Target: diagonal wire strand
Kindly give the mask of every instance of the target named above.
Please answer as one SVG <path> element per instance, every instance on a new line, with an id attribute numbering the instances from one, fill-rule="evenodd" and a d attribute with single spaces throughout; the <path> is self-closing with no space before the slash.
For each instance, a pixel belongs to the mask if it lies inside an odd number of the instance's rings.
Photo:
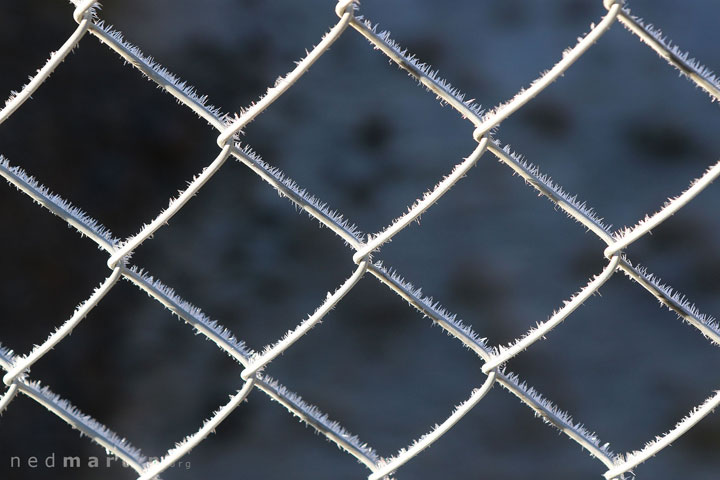
<path id="1" fill-rule="evenodd" d="M 241 113 L 218 137 L 217 142 L 221 147 L 227 144 L 231 138 L 239 132 L 272 104 L 300 79 L 319 58 L 326 52 L 345 30 L 353 16 L 354 8 L 353 2 L 349 2 L 339 21 L 305 57 L 297 63 L 296 68 L 277 81 L 273 87 L 269 88 L 264 96 Z"/>
<path id="2" fill-rule="evenodd" d="M 488 376 L 483 385 L 479 388 L 474 390 L 469 398 L 459 406 L 455 410 L 441 425 L 437 426 L 429 433 L 417 440 L 409 447 L 400 451 L 397 455 L 391 458 L 381 461 L 381 468 L 369 476 L 367 480 L 379 480 L 393 472 L 433 444 L 437 440 L 445 434 L 475 406 L 485 397 L 495 383 L 496 373 L 492 372 Z"/>
<path id="3" fill-rule="evenodd" d="M 131 445 L 127 440 L 123 439 L 93 418 L 83 413 L 70 403 L 36 381 L 30 381 L 23 375 L 16 379 L 13 385 L 20 392 L 31 398 L 68 423 L 71 427 L 75 428 L 114 455 L 125 462 L 136 471 L 140 473 L 146 460 L 140 450 Z M 0 345 L 0 367 L 6 371 L 15 363 L 15 359 L 11 352 L 4 349 Z"/>
<path id="4" fill-rule="evenodd" d="M 57 51 L 51 53 L 50 57 L 46 63 L 28 83 L 22 87 L 19 92 L 13 92 L 10 97 L 6 100 L 5 105 L 0 112 L 0 124 L 4 123 L 23 103 L 29 99 L 32 95 L 49 76 L 54 72 L 57 67 L 78 44 L 87 31 L 91 23 L 90 17 L 86 15 L 80 22 L 75 31 Z"/>
<path id="5" fill-rule="evenodd" d="M 151 480 L 170 467 L 187 454 L 215 430 L 246 398 L 252 390 L 255 383 L 253 378 L 246 381 L 241 389 L 232 397 L 228 403 L 221 408 L 209 419 L 204 424 L 195 434 L 189 436 L 174 448 L 170 450 L 159 460 L 146 464 L 145 468 L 137 480 Z"/>
<path id="6" fill-rule="evenodd" d="M 393 62 L 416 78 L 419 83 L 435 94 L 442 101 L 452 106 L 464 118 L 479 126 L 483 121 L 481 109 L 470 101 L 464 101 L 464 94 L 453 88 L 436 74 L 431 68 L 412 57 L 391 38 L 388 32 L 376 33 L 376 27 L 366 19 L 356 18 L 352 25 L 378 49 L 387 55 Z M 488 143 L 487 149 L 491 152 L 502 162 L 514 170 L 529 184 L 550 200 L 572 218 L 594 233 L 609 245 L 615 242 L 611 230 L 593 210 L 570 195 L 540 172 L 538 168 L 528 164 L 518 155 L 512 152 L 507 145 L 502 148 L 498 139 Z M 665 306 L 677 314 L 716 344 L 720 346 L 720 331 L 714 321 L 706 321 L 703 314 L 699 312 L 686 301 L 677 301 L 678 294 L 670 294 L 667 288 L 659 288 L 654 282 L 646 281 L 645 276 L 634 267 L 627 258 L 622 258 L 619 266 L 631 278 L 639 283 Z"/>
<path id="7" fill-rule="evenodd" d="M 443 101 L 448 103 L 476 125 L 475 137 L 480 141 L 485 134 L 529 100 L 570 66 L 611 24 L 617 16 L 632 31 L 717 99 L 717 80 L 709 71 L 673 47 L 654 29 L 629 16 L 629 10 L 619 10 L 620 2 L 605 2 L 610 11 L 601 22 L 547 74 L 508 103 L 483 116 L 480 109 L 424 64 L 409 56 L 392 41 L 387 33 L 377 34 L 372 26 L 361 18 L 352 16 L 355 6 L 351 1 L 341 1 L 336 10 L 342 19 L 331 32 L 331 44 L 342 32 L 332 35 L 335 30 L 350 24 Z M 126 43 L 120 34 L 105 26 L 101 21 L 90 23 L 87 19 L 94 18 L 94 2 L 87 0 L 78 5 L 73 17 L 81 25 L 84 21 L 88 29 L 154 81 L 221 131 L 222 146 L 293 202 L 340 236 L 356 251 L 356 262 L 391 238 L 397 231 L 371 249 L 363 244 L 358 231 L 341 216 L 261 160 L 249 149 L 225 143 L 245 125 L 238 121 L 228 125 L 226 117 L 188 86 L 133 46 Z M 618 253 L 681 208 L 711 182 L 717 175 L 713 167 L 685 193 L 670 202 L 653 217 L 647 217 L 618 241 L 592 210 L 566 194 L 535 168 L 526 164 L 496 142 L 484 139 L 488 149 L 563 210 L 596 234 L 609 245 L 606 253 L 619 268 L 716 343 L 718 338 L 717 322 L 702 314 L 682 296 Z M 118 242 L 100 225 L 78 209 L 51 194 L 32 179 L 0 157 L 0 173 L 17 187 L 97 243 L 117 260 Z M 377 265 L 368 265 L 368 270 L 424 314 L 431 318 L 473 350 L 486 362 L 494 356 L 485 342 L 441 307 L 396 275 Z M 122 267 L 122 274 L 201 331 L 247 367 L 250 353 L 225 330 L 202 316 L 198 310 L 182 301 L 170 290 L 161 288 L 141 272 Z M 521 383 L 514 375 L 492 370 L 489 375 L 497 375 L 497 380 L 546 420 L 573 438 L 612 469 L 612 456 L 606 445 L 600 446 L 597 437 L 573 422 L 568 415 L 558 410 L 534 390 Z M 377 473 L 379 459 L 363 445 L 345 441 L 344 433 L 335 430 L 332 423 L 279 387 L 256 376 L 253 380 L 291 411 L 326 435 Z M 718 404 L 717 394 L 694 411 L 672 431 L 627 461 L 624 473 L 659 451 L 690 428 Z M 279 93 L 268 95 L 252 107 L 268 102 L 245 117 L 250 121 L 285 91 L 289 85 Z M 31 390 L 23 377 L 18 377 L 16 385 L 26 394 Z M 60 399 L 50 396 L 39 402 L 51 400 L 61 410 Z M 51 56 L 54 66 L 47 72 L 46 78 L 60 61 Z M 330 44 L 320 50 L 316 48 L 304 61 L 313 56 L 315 51 L 324 52 Z M 9 389 L 1 401 L 14 395 Z M 286 79 L 295 75 L 296 69 Z"/>
<path id="8" fill-rule="evenodd" d="M 253 376 L 278 356 L 286 351 L 291 346 L 324 318 L 337 304 L 359 281 L 363 276 L 367 268 L 367 262 L 361 262 L 351 277 L 332 294 L 328 293 L 326 300 L 310 317 L 298 325 L 294 330 L 290 331 L 281 339 L 274 344 L 265 348 L 263 352 L 256 357 L 252 358 L 251 363 L 245 368 L 241 374 L 241 378 L 247 379 Z"/>
<path id="9" fill-rule="evenodd" d="M 633 227 L 617 233 L 616 236 L 617 240 L 605 249 L 604 255 L 609 257 L 614 255 L 647 234 L 685 206 L 694 198 L 711 184 L 720 174 L 720 161 L 707 170 L 701 177 L 693 181 L 690 187 L 679 196 L 668 201 L 666 203 L 661 210 L 651 216 L 647 216 Z"/>
<path id="10" fill-rule="evenodd" d="M 466 175 L 469 170 L 476 164 L 485 151 L 488 143 L 488 138 L 482 138 L 473 152 L 462 162 L 458 164 L 453 168 L 452 172 L 441 181 L 430 191 L 429 191 L 410 208 L 406 214 L 396 219 L 393 223 L 380 233 L 376 235 L 353 255 L 353 261 L 358 263 L 372 252 L 376 250 L 385 243 L 389 242 L 392 238 L 430 208 L 462 178 Z"/>
<path id="11" fill-rule="evenodd" d="M 167 224 L 172 217 L 185 205 L 220 168 L 225 162 L 230 154 L 231 146 L 225 146 L 213 162 L 199 175 L 194 178 L 187 189 L 180 194 L 176 199 L 171 200 L 170 205 L 153 220 L 149 224 L 145 225 L 139 233 L 129 239 L 115 252 L 110 257 L 107 263 L 110 268 L 115 268 L 119 261 L 124 257 L 130 254 L 142 243 L 156 232 L 162 225 Z"/>
<path id="12" fill-rule="evenodd" d="M 244 367 L 248 367 L 253 353 L 228 330 L 209 318 L 198 308 L 179 297 L 174 290 L 137 267 L 131 266 L 118 267 L 123 276 L 162 304 L 178 317 L 189 324 L 233 358 Z M 267 394 L 274 400 L 286 407 L 290 413 L 299 418 L 371 469 L 375 468 L 378 457 L 373 450 L 337 423 L 332 421 L 316 407 L 307 403 L 298 396 L 271 378 L 257 373 L 254 379 L 256 386 Z M 113 238 L 111 232 L 85 214 L 78 215 L 79 210 L 71 204 L 57 195 L 53 194 L 19 168 L 10 166 L 7 160 L 0 161 L 0 173 L 13 185 L 58 216 L 99 245 L 106 246 L 107 242 L 106 237 Z M 0 348 L 0 367 L 8 370 L 12 368 L 14 356 Z M 13 385 L 18 384 L 23 393 L 27 393 L 23 378 L 17 378 Z M 6 393 L 2 398 L 8 403 L 14 397 L 14 393 Z M 63 409 L 54 412 L 70 423 Z M 54 398 L 57 402 L 65 402 L 53 395 L 43 400 L 44 404 Z M 103 429 L 95 435 L 102 436 Z M 29 395 L 37 400 L 37 395 Z M 111 440 L 100 439 L 106 443 Z M 104 427 L 98 423 L 97 428 Z M 87 227 L 92 224 L 93 230 Z"/>
<path id="13" fill-rule="evenodd" d="M 476 129 L 473 135 L 477 138 L 484 136 L 515 112 L 535 97 L 569 69 L 611 26 L 615 21 L 621 7 L 620 3 L 615 3 L 610 8 L 600 23 L 596 26 L 572 48 L 565 51 L 561 60 L 546 73 L 532 83 L 529 88 L 520 90 L 512 99 L 487 113 L 481 124 Z"/>
<path id="14" fill-rule="evenodd" d="M 40 345 L 36 346 L 29 354 L 23 357 L 16 357 L 12 367 L 3 378 L 3 382 L 7 385 L 12 384 L 17 377 L 27 370 L 35 363 L 59 343 L 63 339 L 70 334 L 73 330 L 105 296 L 114 286 L 121 275 L 121 270 L 117 267 L 99 288 L 95 290 L 91 297 L 78 307 L 72 317 L 49 336 L 47 340 Z"/>
<path id="15" fill-rule="evenodd" d="M 618 20 L 626 28 L 635 35 L 686 77 L 708 93 L 713 101 L 720 101 L 720 80 L 717 75 L 694 59 L 689 58 L 688 53 L 683 51 L 666 38 L 660 30 L 651 25 L 646 25 L 637 17 L 633 16 L 628 8 L 623 8 L 618 15 Z"/>
<path id="16" fill-rule="evenodd" d="M 619 479 L 623 474 L 629 472 L 642 463 L 655 455 L 685 434 L 701 420 L 711 413 L 720 405 L 720 391 L 716 391 L 714 395 L 705 400 L 702 404 L 696 407 L 675 426 L 671 431 L 648 442 L 642 450 L 633 452 L 626 454 L 624 460 L 611 468 L 603 476 L 609 480 Z"/>
<path id="17" fill-rule="evenodd" d="M 547 333 L 561 323 L 580 306 L 614 275 L 619 263 L 620 257 L 616 255 L 610 261 L 601 274 L 595 277 L 578 293 L 565 302 L 564 306 L 552 315 L 550 319 L 527 332 L 524 336 L 518 339 L 508 347 L 500 347 L 490 360 L 485 363 L 482 368 L 483 372 L 487 373 L 508 361 L 529 347 L 536 342 L 544 338 Z"/>

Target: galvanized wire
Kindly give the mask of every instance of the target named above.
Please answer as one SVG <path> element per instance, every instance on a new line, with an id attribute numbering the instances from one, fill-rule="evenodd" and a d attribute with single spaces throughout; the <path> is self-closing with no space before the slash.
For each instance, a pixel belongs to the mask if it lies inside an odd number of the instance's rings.
<path id="1" fill-rule="evenodd" d="M 155 478 L 202 441 L 257 388 L 368 467 L 370 479 L 387 478 L 437 440 L 482 400 L 496 382 L 512 393 L 549 424 L 563 432 L 606 466 L 605 479 L 624 479 L 638 465 L 664 449 L 720 405 L 720 393 L 715 393 L 668 432 L 633 453 L 615 454 L 599 438 L 503 367 L 505 363 L 539 341 L 564 321 L 620 269 L 715 344 L 720 345 L 720 329 L 717 322 L 642 267 L 633 265 L 623 251 L 686 205 L 720 175 L 720 163 L 713 165 L 683 193 L 631 227 L 613 233 L 595 212 L 490 135 L 494 128 L 528 103 L 572 66 L 617 20 L 714 99 L 720 99 L 720 83 L 711 72 L 667 41 L 658 30 L 634 18 L 622 0 L 604 0 L 608 13 L 572 48 L 567 50 L 556 65 L 506 103 L 486 112 L 437 76 L 435 72 L 408 53 L 366 19 L 357 15 L 358 6 L 353 0 L 341 0 L 334 9 L 340 19 L 302 61 L 259 100 L 231 118 L 207 103 L 207 99 L 124 39 L 99 18 L 97 2 L 76 0 L 72 17 L 79 27 L 20 92 L 13 93 L 0 113 L 0 125 L 20 108 L 89 32 L 135 68 L 205 120 L 218 131 L 219 154 L 166 209 L 141 228 L 139 233 L 123 241 L 71 203 L 52 193 L 25 172 L 0 156 L 0 176 L 108 252 L 111 273 L 65 323 L 27 354 L 22 356 L 0 346 L 0 365 L 7 390 L 0 399 L 0 412 L 6 410 L 19 392 L 30 397 L 126 463 L 137 473 L 140 480 Z M 443 102 L 451 106 L 474 126 L 475 150 L 406 212 L 382 231 L 363 239 L 354 225 L 236 141 L 241 130 L 292 87 L 350 26 Z M 488 150 L 551 202 L 606 243 L 607 266 L 546 320 L 507 346 L 491 347 L 469 327 L 373 255 L 399 232 L 407 228 L 463 178 Z M 352 250 L 352 259 L 358 266 L 349 278 L 320 304 L 315 312 L 285 336 L 256 353 L 226 329 L 141 268 L 130 264 L 132 253 L 183 208 L 218 171 L 232 155 L 280 193 L 340 237 Z M 314 327 L 364 278 L 366 271 L 471 349 L 480 359 L 486 380 L 440 425 L 393 456 L 382 457 L 319 410 L 262 372 Z M 230 401 L 211 416 L 200 429 L 157 460 L 150 461 L 130 443 L 29 377 L 29 369 L 76 328 L 122 277 L 130 281 L 218 346 L 242 366 L 242 384 Z"/>

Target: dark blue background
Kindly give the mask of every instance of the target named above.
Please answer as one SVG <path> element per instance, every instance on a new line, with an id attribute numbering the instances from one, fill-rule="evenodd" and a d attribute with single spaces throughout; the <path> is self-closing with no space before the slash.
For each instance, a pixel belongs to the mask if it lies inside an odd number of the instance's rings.
<path id="1" fill-rule="evenodd" d="M 496 134 L 617 227 L 631 225 L 677 194 L 719 158 L 718 105 L 617 23 L 580 61 L 536 99 L 501 125 Z M 296 86 L 247 128 L 243 139 L 267 160 L 369 233 L 381 230 L 474 149 L 471 125 L 424 90 L 350 29 Z M 0 130 L 0 152 L 123 237 L 135 233 L 217 155 L 216 132 L 89 35 L 44 86 Z M 472 325 L 492 345 L 509 342 L 543 320 L 604 267 L 603 245 L 487 153 L 469 175 L 433 208 L 376 255 Z M 350 250 L 328 230 L 298 212 L 247 168 L 233 160 L 151 241 L 139 248 L 133 259 L 259 351 L 306 317 L 354 270 Z M 564 323 L 508 366 L 619 452 L 637 449 L 671 427 L 719 386 L 717 348 L 619 273 Z M 271 365 L 267 371 L 387 456 L 439 423 L 484 380 L 479 359 L 368 275 L 317 328 Z M 158 456 L 193 431 L 241 385 L 239 366 L 133 286 L 122 281 L 74 333 L 34 367 L 31 374 L 149 454 Z M 336 22 L 332 1 L 138 1 L 106 2 L 100 16 L 225 111 L 234 113 L 253 102 Z M 360 11 L 463 91 L 488 108 L 508 99 L 551 66 L 605 13 L 600 0 L 412 2 L 365 0 Z M 22 354 L 44 340 L 108 274 L 105 254 L 7 184 L 0 188 L 0 343 Z M 397 478 L 600 478 L 605 468 L 565 436 L 546 426 L 512 395 L 497 386 L 464 420 L 434 446 L 401 469 Z M 367 470 L 256 391 L 234 414 L 186 458 L 192 468 L 165 473 L 164 478 L 365 478 Z M 720 312 L 720 190 L 714 185 L 678 214 L 628 249 L 629 256 L 682 291 L 708 315 Z M 104 451 L 26 397 L 19 397 L 0 419 L 0 470 L 5 478 L 134 478 L 126 469 L 9 469 L 10 456 L 104 456 Z M 58 0 L 0 4 L 0 93 L 19 89 L 74 30 L 71 6 Z M 720 69 L 717 32 L 720 3 L 635 0 L 628 5 L 710 68 Z M 720 470 L 720 424 L 716 414 L 636 471 L 641 479 L 716 479 Z"/>

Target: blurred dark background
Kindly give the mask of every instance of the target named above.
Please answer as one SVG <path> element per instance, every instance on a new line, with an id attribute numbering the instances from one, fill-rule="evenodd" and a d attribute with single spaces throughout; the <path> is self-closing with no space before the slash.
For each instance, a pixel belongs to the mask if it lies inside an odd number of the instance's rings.
<path id="1" fill-rule="evenodd" d="M 631 225 L 677 194 L 719 158 L 718 106 L 617 23 L 578 63 L 537 98 L 502 124 L 497 134 L 616 227 Z M 350 29 L 298 84 L 247 128 L 243 141 L 368 233 L 381 229 L 474 149 L 471 125 L 435 99 Z M 217 155 L 216 132 L 89 35 L 36 94 L 0 128 L 0 152 L 121 236 L 134 234 Z M 432 209 L 375 255 L 450 309 L 494 345 L 506 343 L 541 321 L 603 268 L 603 243 L 557 210 L 487 153 L 469 175 Z M 354 270 L 350 250 L 332 233 L 296 210 L 243 165 L 231 160 L 171 222 L 138 250 L 133 259 L 257 350 L 275 340 L 313 311 Z M 720 386 L 718 349 L 619 273 L 561 326 L 508 366 L 619 452 L 637 449 L 673 425 Z M 440 422 L 484 380 L 479 359 L 368 275 L 320 325 L 268 368 L 268 372 L 388 457 Z M 240 367 L 131 284 L 122 281 L 74 332 L 32 369 L 33 376 L 152 456 L 161 454 L 199 426 L 241 386 Z M 333 1 L 108 1 L 100 14 L 131 41 L 231 114 L 253 102 L 336 22 Z M 554 64 L 605 12 L 601 0 L 424 2 L 363 0 L 360 11 L 451 82 L 488 109 L 509 98 Z M 0 188 L 1 343 L 21 354 L 43 341 L 108 274 L 104 253 L 9 185 Z M 599 478 L 605 468 L 568 438 L 545 425 L 509 393 L 498 386 L 442 440 L 400 470 L 397 478 Z M 283 478 L 312 479 L 365 478 L 367 470 L 256 391 L 209 438 L 184 459 L 192 468 L 168 471 L 163 478 Z M 714 185 L 686 208 L 629 249 L 629 256 L 683 292 L 707 314 L 720 313 L 720 189 Z M 10 456 L 105 456 L 103 450 L 30 399 L 20 395 L 0 419 L 0 477 L 12 479 L 131 479 L 130 469 L 9 469 Z M 71 5 L 58 0 L 0 4 L 0 94 L 18 89 L 74 31 Z M 710 68 L 720 68 L 716 26 L 720 3 L 706 1 L 634 0 L 628 5 Z M 720 470 L 720 421 L 716 414 L 636 471 L 641 479 L 716 479 Z"/>

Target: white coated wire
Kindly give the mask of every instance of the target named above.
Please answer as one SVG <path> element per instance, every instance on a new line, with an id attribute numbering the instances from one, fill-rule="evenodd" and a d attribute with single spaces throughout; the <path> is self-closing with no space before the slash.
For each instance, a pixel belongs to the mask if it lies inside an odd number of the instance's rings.
<path id="1" fill-rule="evenodd" d="M 706 189 L 720 174 L 720 162 L 711 167 L 684 192 L 630 228 L 613 233 L 596 213 L 489 134 L 494 128 L 533 99 L 571 67 L 617 20 L 716 100 L 720 98 L 720 84 L 714 74 L 674 46 L 656 28 L 643 25 L 621 1 L 605 0 L 607 14 L 552 68 L 509 101 L 486 113 L 392 40 L 387 32 L 378 33 L 374 25 L 355 14 L 359 6 L 352 0 L 341 0 L 334 8 L 340 20 L 292 71 L 267 90 L 267 94 L 230 120 L 193 89 L 104 24 L 97 14 L 99 5 L 92 0 L 76 1 L 72 17 L 79 25 L 63 45 L 19 92 L 13 92 L 0 113 L 0 125 L 25 103 L 88 32 L 215 128 L 220 151 L 214 161 L 190 183 L 185 191 L 135 235 L 123 241 L 78 208 L 49 190 L 0 155 L 0 173 L 8 182 L 86 236 L 109 254 L 107 264 L 113 272 L 64 324 L 24 357 L 0 346 L 0 367 L 6 372 L 3 379 L 8 388 L 0 399 L 0 413 L 5 411 L 19 392 L 33 399 L 129 465 L 142 480 L 154 479 L 205 439 L 257 388 L 368 467 L 370 480 L 387 478 L 440 438 L 481 401 L 496 382 L 512 393 L 546 422 L 563 432 L 606 466 L 605 479 L 623 479 L 637 466 L 670 445 L 720 404 L 720 392 L 715 393 L 668 432 L 634 452 L 616 455 L 596 436 L 502 366 L 541 339 L 567 319 L 619 269 L 719 346 L 720 332 L 717 322 L 700 311 L 686 299 L 642 267 L 633 265 L 623 251 L 662 223 Z M 350 26 L 432 93 L 472 123 L 478 147 L 431 190 L 382 231 L 363 240 L 355 226 L 256 155 L 251 149 L 240 147 L 235 141 L 239 132 L 293 86 Z M 403 278 L 400 273 L 370 257 L 431 207 L 471 170 L 488 150 L 565 213 L 606 242 L 607 266 L 547 320 L 507 346 L 491 347 L 467 325 Z M 352 250 L 352 259 L 358 266 L 352 275 L 322 302 L 315 312 L 280 339 L 257 354 L 226 329 L 141 268 L 129 264 L 131 254 L 177 214 L 220 169 L 230 156 L 237 158 L 281 194 L 340 237 Z M 264 369 L 320 322 L 368 272 L 479 356 L 486 381 L 442 423 L 394 456 L 384 458 L 313 406 L 264 373 Z M 29 368 L 43 358 L 80 324 L 122 277 L 130 281 L 218 346 L 242 366 L 243 386 L 194 433 L 157 460 L 149 462 L 137 448 L 29 377 Z"/>

